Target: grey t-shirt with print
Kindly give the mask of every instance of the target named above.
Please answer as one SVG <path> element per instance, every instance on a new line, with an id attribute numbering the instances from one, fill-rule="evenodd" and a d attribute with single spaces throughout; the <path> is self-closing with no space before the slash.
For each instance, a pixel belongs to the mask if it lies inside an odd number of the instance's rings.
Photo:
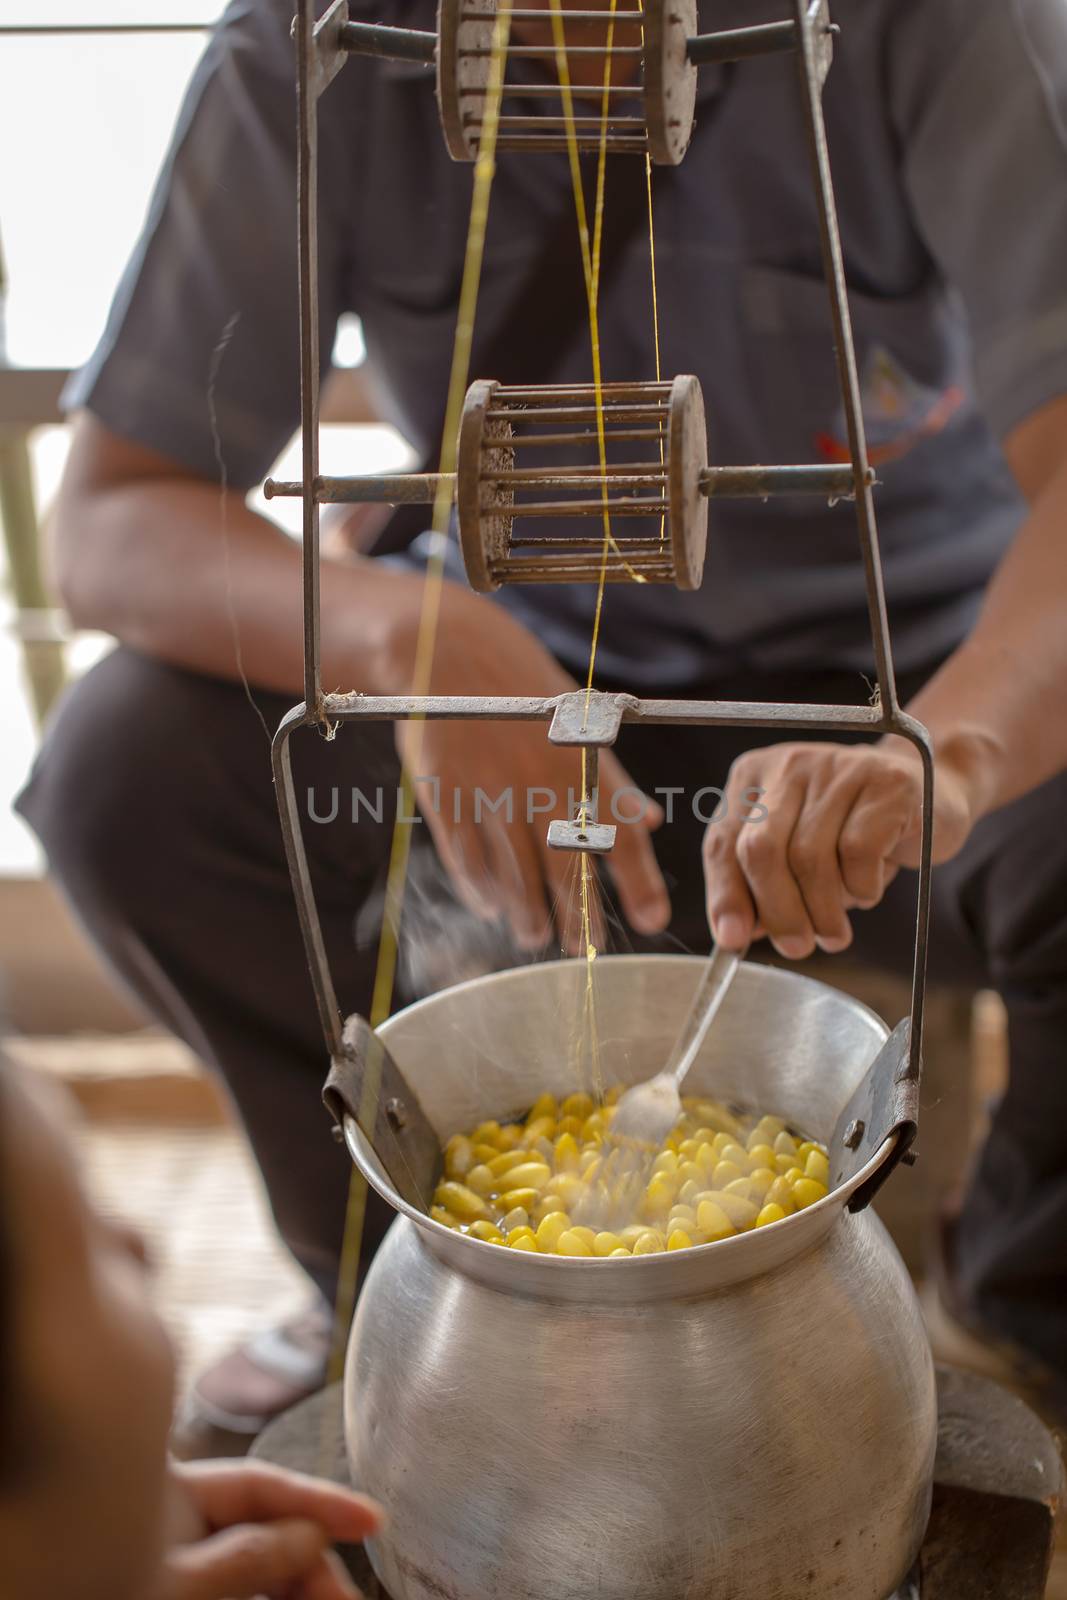
<path id="1" fill-rule="evenodd" d="M 1032 411 L 1067 390 L 1067 3 L 1063 0 L 835 0 L 840 34 L 824 100 L 870 444 L 880 483 L 876 496 L 896 661 L 920 668 L 952 650 L 972 624 L 986 584 L 1025 513 L 999 444 Z M 146 224 L 98 350 L 68 392 L 114 430 L 205 476 L 253 486 L 299 423 L 292 0 L 233 0 L 194 77 Z M 702 71 L 695 140 L 679 169 L 653 175 L 662 372 L 695 372 L 703 385 L 713 463 L 835 460 L 846 441 L 793 60 L 776 56 Z M 450 162 L 439 129 L 432 74 L 416 66 L 352 58 L 322 98 L 320 227 L 323 361 L 342 312 L 358 313 L 385 412 L 426 456 L 432 456 L 448 375 L 471 190 L 471 167 Z M 853 511 L 801 499 L 713 504 L 703 588 L 694 594 L 625 585 L 608 590 L 598 660 L 602 672 L 641 691 L 708 681 L 727 671 L 871 669 L 871 650 Z M 497 162 L 479 312 L 487 327 L 515 309 L 518 286 L 554 222 L 573 204 L 565 156 L 503 154 Z M 606 378 L 631 380 L 655 373 L 647 236 L 635 232 L 604 293 L 600 314 Z M 594 598 L 589 588 L 505 588 L 499 595 L 572 668 L 586 662 Z M 737 26 L 778 17 L 782 0 L 704 0 L 702 28 Z M 352 16 L 430 29 L 432 0 L 352 0 Z M 527 381 L 589 381 L 589 330 L 577 327 L 566 355 Z M 554 287 L 549 282 L 521 316 L 551 317 Z"/>

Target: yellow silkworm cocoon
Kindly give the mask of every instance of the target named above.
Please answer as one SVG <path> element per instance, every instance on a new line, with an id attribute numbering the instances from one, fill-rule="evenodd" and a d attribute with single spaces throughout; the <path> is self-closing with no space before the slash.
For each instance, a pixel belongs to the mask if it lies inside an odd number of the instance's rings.
<path id="1" fill-rule="evenodd" d="M 568 1132 L 561 1135 L 555 1142 L 554 1154 L 557 1172 L 576 1170 L 578 1166 L 580 1153 L 578 1144 L 574 1135 Z"/>
<path id="2" fill-rule="evenodd" d="M 560 1116 L 575 1116 L 581 1118 L 583 1122 L 595 1109 L 594 1102 L 589 1094 L 582 1092 L 578 1092 L 568 1096 L 560 1103 L 559 1110 Z"/>
<path id="3" fill-rule="evenodd" d="M 770 1185 L 763 1196 L 764 1204 L 773 1203 L 779 1205 L 787 1216 L 791 1214 L 797 1209 L 793 1188 L 783 1176 L 779 1176 Z"/>
<path id="4" fill-rule="evenodd" d="M 698 1229 L 712 1241 L 729 1237 L 739 1231 L 725 1210 L 715 1199 L 705 1199 L 698 1204 L 696 1215 Z M 756 1214 L 753 1206 L 753 1223 Z"/>
<path id="5" fill-rule="evenodd" d="M 460 1221 L 467 1222 L 488 1218 L 488 1209 L 482 1197 L 471 1189 L 455 1181 L 446 1181 L 439 1184 L 435 1193 L 435 1203 L 450 1212 Z"/>
<path id="6" fill-rule="evenodd" d="M 741 1144 L 731 1141 L 723 1147 L 720 1158 L 721 1162 L 731 1162 L 738 1166 L 742 1173 L 747 1173 L 751 1164 L 747 1150 Z"/>
<path id="7" fill-rule="evenodd" d="M 444 1165 L 447 1176 L 458 1179 L 464 1178 L 474 1163 L 473 1147 L 471 1141 L 460 1134 L 450 1139 L 445 1146 L 445 1160 Z"/>
<path id="8" fill-rule="evenodd" d="M 564 1209 L 572 1209 L 581 1198 L 584 1192 L 584 1185 L 581 1178 L 578 1174 L 557 1174 L 551 1186 L 554 1193 L 558 1194 L 564 1203 Z"/>
<path id="9" fill-rule="evenodd" d="M 826 1197 L 829 1191 L 826 1185 L 814 1179 L 807 1177 L 800 1177 L 792 1186 L 792 1196 L 797 1209 L 803 1209 Z"/>
<path id="10" fill-rule="evenodd" d="M 809 1153 L 805 1167 L 805 1176 L 827 1187 L 829 1186 L 830 1176 L 829 1163 L 826 1155 L 821 1149 L 815 1149 Z"/>
<path id="11" fill-rule="evenodd" d="M 762 1200 L 779 1175 L 776 1171 L 769 1168 L 759 1168 L 752 1171 L 748 1176 L 749 1190 L 752 1198 Z"/>
<path id="12" fill-rule="evenodd" d="M 595 1255 L 602 1257 L 609 1256 L 617 1251 L 621 1246 L 621 1241 L 618 1235 L 610 1231 L 602 1231 L 596 1235 L 593 1241 L 593 1251 Z"/>
<path id="13" fill-rule="evenodd" d="M 556 1211 L 545 1217 L 538 1225 L 536 1232 L 537 1243 L 542 1250 L 554 1251 L 560 1237 L 571 1228 L 571 1219 L 565 1212 Z"/>
<path id="14" fill-rule="evenodd" d="M 529 1146 L 542 1138 L 553 1141 L 557 1136 L 557 1128 L 555 1116 L 546 1116 L 535 1119 L 527 1125 L 522 1136 L 522 1144 Z"/>
<path id="15" fill-rule="evenodd" d="M 483 1121 L 471 1132 L 456 1133 L 444 1147 L 444 1175 L 434 1194 L 430 1214 L 435 1221 L 479 1240 L 529 1252 L 604 1259 L 706 1246 L 789 1217 L 826 1197 L 830 1174 L 826 1148 L 791 1129 L 781 1118 L 737 1113 L 708 1099 L 684 1099 L 682 1115 L 658 1151 L 611 1138 L 612 1117 L 620 1091 L 614 1088 L 599 1105 L 581 1091 L 559 1100 L 547 1093 L 540 1096 L 522 1122 Z"/>
<path id="16" fill-rule="evenodd" d="M 546 1189 L 552 1176 L 551 1170 L 547 1164 L 539 1161 L 527 1161 L 511 1169 L 507 1174 L 507 1184 L 509 1190 L 530 1188 L 539 1191 Z"/>
<path id="17" fill-rule="evenodd" d="M 489 1171 L 495 1176 L 501 1176 L 528 1160 L 527 1152 L 520 1150 L 500 1152 L 485 1163 Z"/>
<path id="18" fill-rule="evenodd" d="M 478 1164 L 470 1169 L 464 1181 L 467 1188 L 484 1197 L 489 1195 L 497 1189 L 500 1181 L 492 1172 L 486 1164 Z"/>
<path id="19" fill-rule="evenodd" d="M 746 1175 L 744 1170 L 733 1161 L 719 1160 L 713 1172 L 711 1182 L 714 1189 L 725 1189 L 729 1184 L 742 1178 Z"/>
<path id="20" fill-rule="evenodd" d="M 726 1215 L 736 1231 L 746 1231 L 754 1226 L 759 1208 L 753 1201 L 746 1196 L 728 1191 L 716 1192 L 710 1197 Z M 698 1221 L 700 1213 L 698 1205 Z"/>
<path id="21" fill-rule="evenodd" d="M 470 1235 L 484 1242 L 495 1244 L 505 1244 L 504 1236 L 494 1224 L 487 1220 L 479 1220 L 471 1223 L 468 1231 Z"/>

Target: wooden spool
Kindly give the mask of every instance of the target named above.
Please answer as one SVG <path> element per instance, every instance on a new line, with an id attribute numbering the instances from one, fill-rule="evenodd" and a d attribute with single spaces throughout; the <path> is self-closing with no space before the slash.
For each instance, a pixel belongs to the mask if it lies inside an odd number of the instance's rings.
<path id="1" fill-rule="evenodd" d="M 685 154 L 693 129 L 698 71 L 687 57 L 687 40 L 697 34 L 697 0 L 617 0 L 612 51 L 617 58 L 640 63 L 636 82 L 610 85 L 605 147 L 612 153 L 650 154 L 656 164 L 677 165 Z M 437 97 L 447 148 L 456 161 L 473 161 L 477 155 L 487 90 L 496 0 L 438 0 Z M 508 48 L 497 147 L 500 151 L 565 151 L 568 147 L 565 107 L 551 46 L 524 43 L 513 28 Z M 575 92 L 573 106 L 576 141 L 580 151 L 599 151 L 602 133 L 602 87 Z M 577 14 L 595 43 L 572 46 L 568 38 L 568 55 L 578 50 L 598 60 L 601 74 L 611 14 L 597 10 Z M 543 72 L 517 83 L 515 74 L 531 61 L 543 63 Z M 515 8 L 514 20 L 520 23 L 535 14 Z M 550 13 L 538 11 L 543 28 Z"/>
<path id="2" fill-rule="evenodd" d="M 601 463 L 595 390 L 592 385 L 508 387 L 489 379 L 474 383 L 467 393 L 460 430 L 457 487 L 459 535 L 468 578 L 474 590 L 485 593 L 513 583 L 586 583 L 646 581 L 694 591 L 701 585 L 706 542 L 708 506 L 700 476 L 707 463 L 706 425 L 700 385 L 694 376 L 682 375 L 670 382 L 603 385 L 604 472 Z M 604 502 L 610 517 L 611 539 L 605 551 Z"/>

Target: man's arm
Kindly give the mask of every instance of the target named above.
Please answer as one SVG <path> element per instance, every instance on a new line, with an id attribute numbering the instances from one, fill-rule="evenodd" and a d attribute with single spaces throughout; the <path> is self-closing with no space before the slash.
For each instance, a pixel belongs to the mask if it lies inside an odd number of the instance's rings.
<path id="1" fill-rule="evenodd" d="M 121 439 L 90 413 L 81 413 L 75 424 L 70 456 L 52 518 L 53 559 L 59 593 L 75 626 L 110 632 L 126 644 L 179 666 L 229 679 L 243 673 L 255 685 L 300 697 L 302 682 L 300 547 L 246 505 L 244 494 L 201 479 L 149 448 Z M 324 681 L 328 688 L 380 689 L 383 681 L 383 584 L 389 588 L 394 605 L 406 586 L 372 564 L 324 561 L 322 589 Z"/>
<path id="2" fill-rule="evenodd" d="M 978 816 L 1010 802 L 1067 767 L 1067 718 L 1063 698 L 1067 675 L 1067 399 L 1066 395 L 1045 406 L 1013 431 L 1006 442 L 1006 455 L 1031 510 L 990 585 L 979 620 L 970 636 L 908 708 L 929 727 L 938 750 L 975 769 L 969 781 Z"/>
<path id="3" fill-rule="evenodd" d="M 1067 396 L 1040 409 L 1013 431 L 1006 444 L 1007 457 L 1032 508 L 988 589 L 981 616 L 971 634 L 907 709 L 929 727 L 936 762 L 934 860 L 945 861 L 957 853 L 979 819 L 1067 768 L 1067 720 L 1061 701 L 1067 674 Z M 851 941 L 848 911 L 876 904 L 901 866 L 918 866 L 921 834 L 922 774 L 918 754 L 908 741 L 892 735 L 872 747 L 790 743 L 750 752 L 734 764 L 728 783 L 728 821 L 708 828 L 704 849 L 710 924 L 719 942 L 738 948 L 758 933 L 766 933 L 788 959 L 846 948 Z M 744 815 L 743 795 L 760 788 L 767 818 L 756 824 L 732 820 Z"/>
<path id="4" fill-rule="evenodd" d="M 297 701 L 302 689 L 301 552 L 284 534 L 247 508 L 242 495 L 192 475 L 154 451 L 122 440 L 88 413 L 76 425 L 74 443 L 53 521 L 58 587 L 76 625 L 111 631 L 122 642 L 185 668 L 287 692 Z M 423 814 L 460 895 L 479 915 L 506 917 L 521 944 L 536 948 L 550 938 L 553 922 L 572 949 L 578 934 L 569 916 L 574 858 L 546 848 L 544 818 L 529 818 L 525 797 L 540 787 L 555 790 L 561 813 L 578 781 L 575 752 L 551 746 L 543 726 L 496 724 L 490 739 L 481 724 L 430 722 L 398 727 L 398 740 L 414 774 L 428 778 L 418 789 Z M 382 694 L 410 693 L 426 584 L 421 575 L 390 570 L 369 559 L 322 564 L 322 632 L 324 686 Z M 539 642 L 498 605 L 447 581 L 442 590 L 429 692 L 437 694 L 525 694 L 548 697 L 570 690 L 575 684 Z M 642 823 L 621 827 L 611 868 L 631 925 L 652 932 L 669 920 L 669 902 L 648 835 L 662 813 L 650 803 Z M 476 784 L 491 796 L 512 790 L 512 820 L 494 810 L 479 826 L 472 816 L 469 791 Z M 602 804 L 633 783 L 609 751 L 601 763 Z M 453 795 L 468 794 L 456 821 Z M 635 810 L 620 795 L 620 815 Z"/>

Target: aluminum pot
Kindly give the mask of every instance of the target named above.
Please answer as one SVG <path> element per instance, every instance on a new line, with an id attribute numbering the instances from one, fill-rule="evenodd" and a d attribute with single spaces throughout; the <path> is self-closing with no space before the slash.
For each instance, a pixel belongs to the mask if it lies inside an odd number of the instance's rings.
<path id="1" fill-rule="evenodd" d="M 400 1214 L 370 1269 L 352 1330 L 345 1377 L 345 1425 L 353 1482 L 385 1503 L 391 1521 L 369 1555 L 392 1600 L 821 1600 L 886 1600 L 912 1567 L 928 1520 L 936 1430 L 933 1365 L 915 1294 L 898 1253 L 873 1212 L 849 1213 L 848 1198 L 890 1154 L 886 1147 L 824 1201 L 769 1228 L 689 1251 L 606 1261 L 540 1256 L 492 1247 L 444 1228 L 400 1199 L 351 1116 L 344 1116 L 345 1138 L 359 1168 Z M 561 1095 L 576 1088 L 575 1026 L 585 1004 L 585 963 L 559 962 L 497 974 L 448 989 L 401 1011 L 379 1030 L 441 1140 L 484 1119 L 518 1115 L 545 1089 Z M 796 973 L 746 964 L 739 974 L 688 1081 L 695 1090 L 779 1115 L 824 1142 L 888 1034 L 883 1022 L 855 1000 Z M 695 957 L 617 957 L 595 963 L 595 1001 L 605 1081 L 635 1082 L 662 1066 L 703 966 Z"/>

